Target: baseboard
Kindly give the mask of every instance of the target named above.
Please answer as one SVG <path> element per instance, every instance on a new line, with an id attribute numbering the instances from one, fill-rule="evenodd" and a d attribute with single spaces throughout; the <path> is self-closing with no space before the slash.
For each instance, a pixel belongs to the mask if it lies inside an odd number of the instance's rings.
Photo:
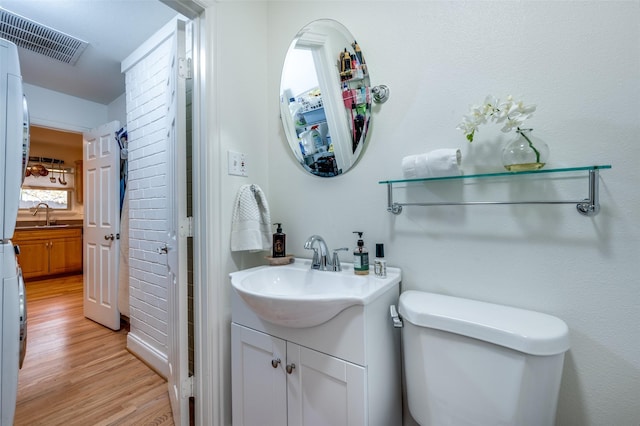
<path id="1" fill-rule="evenodd" d="M 169 372 L 169 365 L 167 355 L 160 352 L 146 343 L 145 341 L 141 339 L 130 331 L 127 335 L 127 350 L 137 357 L 164 378 L 167 379 Z"/>

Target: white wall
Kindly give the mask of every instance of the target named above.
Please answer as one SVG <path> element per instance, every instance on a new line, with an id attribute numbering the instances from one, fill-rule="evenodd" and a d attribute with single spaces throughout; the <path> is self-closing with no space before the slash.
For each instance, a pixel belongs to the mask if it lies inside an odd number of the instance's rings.
<path id="1" fill-rule="evenodd" d="M 104 124 L 108 121 L 107 116 L 108 107 L 104 105 L 25 83 L 24 90 L 28 103 L 31 122 L 36 125 L 57 129 L 79 132 L 83 132 Z"/>
<path id="2" fill-rule="evenodd" d="M 376 242 L 384 243 L 389 264 L 403 268 L 403 289 L 420 289 L 516 306 L 548 313 L 564 319 L 570 327 L 572 346 L 566 357 L 558 413 L 558 425 L 636 425 L 640 416 L 637 396 L 640 392 L 640 288 L 638 284 L 640 249 L 638 166 L 640 122 L 640 2 L 483 2 L 397 1 L 357 2 L 268 2 L 265 24 L 261 19 L 263 2 L 228 2 L 217 7 L 216 81 L 220 148 L 250 152 L 250 181 L 267 186 L 272 218 L 284 224 L 289 252 L 306 257 L 302 242 L 314 232 L 323 235 L 331 247 L 354 246 L 353 230 L 363 230 L 370 250 Z M 509 139 L 490 126 L 483 127 L 471 146 L 455 128 L 471 103 L 481 102 L 487 94 L 520 96 L 539 107 L 529 124 L 551 147 L 549 167 L 611 163 L 614 169 L 601 172 L 601 213 L 592 219 L 578 215 L 572 205 L 407 208 L 398 218 L 386 212 L 386 189 L 377 181 L 401 177 L 401 157 L 443 147 L 461 147 L 464 171 L 500 170 L 499 145 Z M 279 119 L 278 94 L 281 66 L 291 39 L 302 26 L 317 18 L 334 18 L 345 24 L 357 38 L 371 70 L 372 83 L 389 85 L 392 99 L 375 109 L 366 154 L 354 170 L 332 180 L 305 175 L 290 154 Z M 455 198 L 476 199 L 522 192 L 534 199 L 542 195 L 575 198 L 586 197 L 586 185 L 567 185 L 564 178 L 542 184 L 501 186 L 488 184 L 448 186 Z M 248 179 L 227 178 L 222 172 L 221 249 L 227 260 L 219 282 L 228 297 L 228 272 L 260 261 L 255 257 L 227 254 L 232 196 L 237 186 Z M 409 196 L 427 197 L 429 190 L 418 189 Z M 226 155 L 219 158 L 220 169 L 226 168 Z M 251 125 L 242 125 L 241 117 L 251 117 Z M 265 91 L 264 62 L 268 66 Z"/>
<path id="3" fill-rule="evenodd" d="M 125 125 L 126 123 L 126 95 L 124 92 L 123 94 L 110 103 L 107 107 L 108 107 L 107 116 L 108 114 L 108 122 L 116 120 Z"/>
<path id="4" fill-rule="evenodd" d="M 211 212 L 211 220 L 217 221 L 220 235 L 212 234 L 210 252 L 206 256 L 219 256 L 220 270 L 214 271 L 219 281 L 217 305 L 208 308 L 216 310 L 218 322 L 210 326 L 219 328 L 219 355 L 222 366 L 219 370 L 223 376 L 220 383 L 215 383 L 223 400 L 220 416 L 226 425 L 231 423 L 230 352 L 230 287 L 227 273 L 263 263 L 265 253 L 230 252 L 230 234 L 232 219 L 232 209 L 238 189 L 246 183 L 257 183 L 265 192 L 269 200 L 273 199 L 267 187 L 268 171 L 268 155 L 267 88 L 267 23 L 266 18 L 267 2 L 249 2 L 219 3 L 207 17 L 214 39 L 213 49 L 208 49 L 210 64 L 213 70 L 212 78 L 205 83 L 211 88 L 215 105 L 208 105 L 209 142 L 215 146 L 211 164 L 206 168 L 213 194 L 213 205 L 216 210 Z M 247 154 L 248 177 L 228 176 L 227 171 L 227 153 L 228 149 Z M 279 217 L 272 216 L 273 222 Z"/>

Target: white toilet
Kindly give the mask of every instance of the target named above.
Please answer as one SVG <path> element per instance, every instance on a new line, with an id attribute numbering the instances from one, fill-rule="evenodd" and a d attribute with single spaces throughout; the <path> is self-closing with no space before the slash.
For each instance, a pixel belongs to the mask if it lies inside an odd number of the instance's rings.
<path id="1" fill-rule="evenodd" d="M 569 349 L 568 327 L 563 321 L 550 315 L 494 304 L 417 291 L 408 291 L 401 294 L 399 302 L 399 312 L 403 319 L 403 357 L 409 410 L 413 418 L 423 426 L 505 425 L 530 426 L 554 425 L 565 352 Z"/>

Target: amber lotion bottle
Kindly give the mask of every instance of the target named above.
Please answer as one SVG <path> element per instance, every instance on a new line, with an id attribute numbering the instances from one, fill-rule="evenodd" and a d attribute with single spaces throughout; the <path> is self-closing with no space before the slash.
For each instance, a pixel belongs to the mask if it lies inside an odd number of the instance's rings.
<path id="1" fill-rule="evenodd" d="M 277 225 L 277 229 L 272 238 L 272 257 L 276 258 L 279 257 L 286 257 L 286 235 L 282 231 L 281 223 L 275 223 L 272 225 Z"/>

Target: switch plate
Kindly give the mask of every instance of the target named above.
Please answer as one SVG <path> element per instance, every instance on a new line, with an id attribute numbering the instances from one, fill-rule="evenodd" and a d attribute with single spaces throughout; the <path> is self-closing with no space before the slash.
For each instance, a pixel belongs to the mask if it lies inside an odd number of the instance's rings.
<path id="1" fill-rule="evenodd" d="M 243 153 L 240 153 L 232 151 L 228 151 L 228 174 L 238 176 L 248 176 L 247 165 L 247 155 Z"/>

